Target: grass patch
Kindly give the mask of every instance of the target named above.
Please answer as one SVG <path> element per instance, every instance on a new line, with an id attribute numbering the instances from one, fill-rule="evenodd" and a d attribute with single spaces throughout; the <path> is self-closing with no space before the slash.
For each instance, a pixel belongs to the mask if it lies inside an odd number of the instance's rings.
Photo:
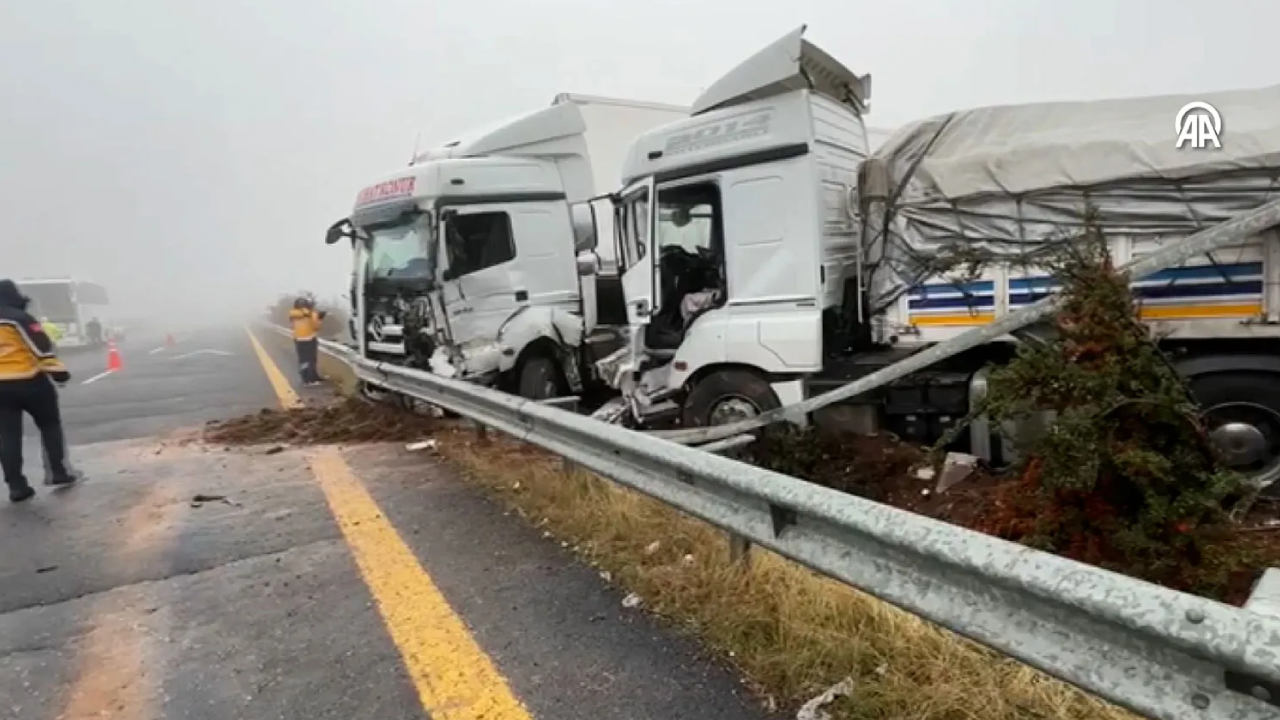
<path id="1" fill-rule="evenodd" d="M 845 677 L 853 677 L 853 693 L 829 707 L 834 719 L 911 718 L 916 720 L 1117 719 L 1135 716 L 859 592 L 757 548 L 748 568 L 730 566 L 724 533 L 650 499 L 584 472 L 564 473 L 558 457 L 504 438 L 480 446 L 464 431 L 440 442 L 441 454 L 535 525 L 567 542 L 618 585 L 641 596 L 647 609 L 700 637 L 739 671 L 767 704 L 793 709 Z"/>

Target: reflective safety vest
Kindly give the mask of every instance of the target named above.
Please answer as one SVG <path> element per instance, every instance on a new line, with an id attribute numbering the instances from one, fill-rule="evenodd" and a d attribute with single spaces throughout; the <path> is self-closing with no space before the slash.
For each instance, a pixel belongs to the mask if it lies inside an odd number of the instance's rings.
<path id="1" fill-rule="evenodd" d="M 61 328 L 57 324 L 49 322 L 47 319 L 42 319 L 41 324 L 45 332 L 54 343 L 56 343 L 62 339 L 63 335 Z"/>
<path id="2" fill-rule="evenodd" d="M 64 382 L 70 378 L 66 368 L 56 356 L 54 344 L 39 322 L 21 310 L 7 307 L 0 307 L 0 382 L 31 379 L 44 372 L 58 382 Z"/>
<path id="3" fill-rule="evenodd" d="M 294 308 L 289 314 L 295 341 L 307 341 L 315 338 L 321 326 L 321 321 L 315 310 Z"/>

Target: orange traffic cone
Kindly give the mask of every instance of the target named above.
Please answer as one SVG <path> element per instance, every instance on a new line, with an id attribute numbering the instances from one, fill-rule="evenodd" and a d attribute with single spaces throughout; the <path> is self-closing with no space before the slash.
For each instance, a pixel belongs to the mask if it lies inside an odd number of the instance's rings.
<path id="1" fill-rule="evenodd" d="M 114 340 L 108 340 L 107 372 L 111 372 L 122 370 L 122 361 L 118 349 Z"/>

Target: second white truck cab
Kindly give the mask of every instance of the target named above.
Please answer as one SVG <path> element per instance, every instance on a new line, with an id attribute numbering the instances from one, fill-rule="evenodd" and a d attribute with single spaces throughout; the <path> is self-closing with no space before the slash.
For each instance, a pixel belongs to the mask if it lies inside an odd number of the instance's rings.
<path id="1" fill-rule="evenodd" d="M 688 112 L 682 107 L 565 94 L 557 97 L 551 106 L 483 128 L 417 155 L 409 166 L 360 191 L 351 215 L 330 228 L 326 241 L 353 238 L 353 328 L 361 355 L 492 385 L 529 397 L 543 398 L 581 391 L 594 353 L 611 351 L 617 336 L 601 330 L 623 321 L 620 289 L 599 271 L 612 265 L 611 242 L 603 259 L 596 252 L 599 235 L 611 232 L 611 216 L 594 209 L 616 177 L 597 177 L 618 167 L 630 136 Z"/>
<path id="2" fill-rule="evenodd" d="M 869 107 L 870 79 L 852 72 L 802 38 L 802 27 L 748 59 L 705 91 L 693 104 L 691 118 L 642 134 L 632 146 L 617 207 L 631 345 L 602 363 L 602 370 L 632 403 L 631 412 L 648 422 L 662 416 L 680 416 L 684 425 L 715 424 L 801 400 L 804 376 L 823 370 L 824 309 L 841 304 L 845 277 L 857 270 L 858 230 L 847 208 L 859 165 L 868 155 L 868 140 L 861 116 Z"/>

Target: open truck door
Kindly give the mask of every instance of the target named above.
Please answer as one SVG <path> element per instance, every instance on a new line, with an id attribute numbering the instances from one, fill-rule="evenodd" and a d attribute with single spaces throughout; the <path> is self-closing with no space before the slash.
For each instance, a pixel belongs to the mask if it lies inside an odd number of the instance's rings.
<path id="1" fill-rule="evenodd" d="M 628 324 L 634 328 L 649 324 L 658 307 L 656 288 L 660 286 L 654 240 L 655 236 L 656 196 L 654 179 L 650 177 L 629 186 L 620 195 L 615 211 L 615 232 L 619 246 L 619 259 L 626 264 L 621 279 L 625 299 Z"/>

